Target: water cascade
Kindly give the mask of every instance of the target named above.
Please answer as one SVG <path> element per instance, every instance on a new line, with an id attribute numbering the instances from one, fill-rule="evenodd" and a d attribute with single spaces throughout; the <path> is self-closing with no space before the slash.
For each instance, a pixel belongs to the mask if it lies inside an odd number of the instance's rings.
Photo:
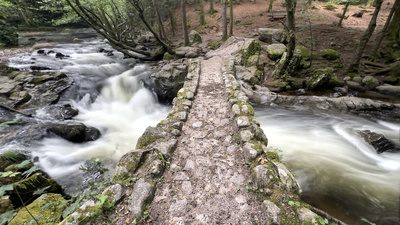
<path id="1" fill-rule="evenodd" d="M 384 135 L 390 140 L 398 144 L 400 143 L 400 124 L 382 121 L 374 121 L 348 115 L 316 115 L 309 112 L 288 110 L 277 107 L 256 107 L 256 116 L 269 140 L 269 146 L 276 149 L 284 161 L 296 176 L 303 190 L 305 200 L 349 224 L 368 224 L 367 221 L 379 224 L 399 224 L 400 170 L 400 152 L 394 153 L 386 152 L 379 155 L 357 132 L 361 130 L 370 130 Z"/>

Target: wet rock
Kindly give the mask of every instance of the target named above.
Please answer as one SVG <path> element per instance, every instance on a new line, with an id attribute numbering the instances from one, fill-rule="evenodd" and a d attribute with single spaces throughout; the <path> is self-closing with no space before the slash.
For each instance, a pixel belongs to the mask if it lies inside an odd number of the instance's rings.
<path id="1" fill-rule="evenodd" d="M 10 99 L 11 100 L 15 102 L 15 105 L 18 105 L 23 104 L 29 101 L 32 97 L 27 91 L 20 91 L 18 92 L 13 92 L 15 93 L 11 94 Z"/>
<path id="2" fill-rule="evenodd" d="M 372 76 L 365 76 L 362 80 L 362 82 L 364 86 L 367 90 L 371 90 L 375 88 L 380 84 L 379 80 L 375 78 Z"/>
<path id="3" fill-rule="evenodd" d="M 70 125 L 58 124 L 56 125 L 51 125 L 47 128 L 47 132 L 49 132 L 57 135 L 69 141 L 76 143 L 82 143 L 84 142 L 97 140 L 101 135 L 100 131 L 97 129 L 93 127 L 88 127 L 83 124 L 74 125 Z"/>
<path id="4" fill-rule="evenodd" d="M 32 66 L 29 68 L 33 71 L 50 70 L 51 70 L 51 68 L 42 66 Z"/>
<path id="5" fill-rule="evenodd" d="M 150 203 L 154 197 L 155 185 L 145 181 L 142 177 L 141 179 L 138 180 L 134 186 L 133 191 L 131 195 L 131 200 L 128 206 L 129 211 L 135 216 L 141 215 L 143 211 L 148 203 Z"/>
<path id="6" fill-rule="evenodd" d="M 398 97 L 400 97 L 400 86 L 383 85 L 379 86 L 376 87 L 377 91 L 383 94 L 390 95 Z"/>
<path id="7" fill-rule="evenodd" d="M 267 47 L 267 49 L 268 55 L 271 60 L 277 60 L 281 58 L 284 52 L 286 52 L 287 49 L 285 45 L 283 44 L 272 44 Z"/>
<path id="8" fill-rule="evenodd" d="M 27 206 L 27 208 L 31 214 L 35 215 L 36 220 L 40 224 L 58 224 L 61 220 L 64 209 L 69 205 L 65 203 L 67 201 L 59 194 L 45 194 L 38 198 L 32 203 Z M 20 210 L 13 220 L 8 225 L 15 225 L 28 224 L 32 222 L 32 217 L 27 211 L 23 209 L 24 210 Z"/>
<path id="9" fill-rule="evenodd" d="M 364 131 L 359 131 L 359 134 L 363 137 L 365 141 L 374 147 L 378 154 L 388 151 L 392 152 L 396 152 L 400 151 L 400 147 L 396 146 L 394 143 L 389 140 L 382 134 L 376 133 L 369 130 L 362 130 Z"/>
<path id="10" fill-rule="evenodd" d="M 155 91 L 158 97 L 159 101 L 164 102 L 172 102 L 173 98 L 177 96 L 178 91 L 182 88 L 187 74 L 187 69 L 183 70 L 179 67 L 179 63 L 171 63 L 171 64 L 164 65 L 160 71 L 152 75 L 154 79 Z"/>
<path id="11" fill-rule="evenodd" d="M 364 86 L 363 88 L 362 85 L 360 83 L 353 81 L 346 81 L 346 84 L 349 89 L 357 91 L 364 92 L 365 90 Z"/>
<path id="12" fill-rule="evenodd" d="M 47 55 L 46 54 L 45 50 L 41 50 L 43 49 L 39 50 L 38 49 L 37 54 L 43 55 Z"/>
<path id="13" fill-rule="evenodd" d="M 263 205 L 265 208 L 266 214 L 268 219 L 267 224 L 272 225 L 280 225 L 281 223 L 281 211 L 279 207 L 270 201 L 266 200 L 263 201 Z"/>
<path id="14" fill-rule="evenodd" d="M 59 52 L 57 52 L 55 56 L 55 58 L 62 59 L 71 57 L 69 55 L 65 55 Z M 112 51 L 111 52 L 112 54 Z"/>

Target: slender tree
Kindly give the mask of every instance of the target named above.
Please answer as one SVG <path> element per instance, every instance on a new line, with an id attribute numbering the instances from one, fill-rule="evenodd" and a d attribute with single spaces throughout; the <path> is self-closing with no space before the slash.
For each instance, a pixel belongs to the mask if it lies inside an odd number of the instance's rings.
<path id="1" fill-rule="evenodd" d="M 359 70 L 359 66 L 362 55 L 369 40 L 376 26 L 377 17 L 381 7 L 383 0 L 377 0 L 376 2 L 376 6 L 368 27 L 361 38 L 360 43 L 358 44 L 356 49 L 354 58 L 351 63 L 347 70 L 347 72 L 351 73 L 354 72 L 358 73 Z"/>
<path id="2" fill-rule="evenodd" d="M 189 38 L 187 25 L 186 12 L 186 0 L 181 0 L 182 19 L 184 35 L 184 38 L 185 46 L 188 46 L 189 44 Z"/>
<path id="3" fill-rule="evenodd" d="M 344 8 L 343 12 L 340 18 L 340 20 L 338 24 L 339 27 L 342 27 L 342 22 L 345 17 L 345 15 L 347 11 L 348 7 L 350 3 L 350 1 L 347 1 Z"/>
<path id="4" fill-rule="evenodd" d="M 387 29 L 395 11 L 396 7 L 396 6 L 400 1 L 400 0 L 396 0 L 390 12 L 383 28 L 382 29 L 382 30 L 377 43 L 373 51 L 373 56 L 376 56 L 377 53 L 383 40 Z"/>
<path id="5" fill-rule="evenodd" d="M 227 3 L 226 1 L 228 0 L 222 0 L 222 40 L 226 40 L 228 38 L 227 23 L 227 16 L 226 12 L 227 8 Z"/>
<path id="6" fill-rule="evenodd" d="M 285 0 L 287 13 L 288 23 L 288 27 L 287 27 L 289 35 L 289 39 L 287 47 L 288 47 L 287 51 L 287 55 L 282 65 L 279 69 L 278 71 L 278 75 L 279 77 L 283 75 L 287 69 L 293 57 L 296 43 L 295 32 L 295 16 L 296 4 L 296 0 Z"/>
<path id="7" fill-rule="evenodd" d="M 210 0 L 210 4 L 209 13 L 212 14 L 216 12 L 216 10 L 214 8 L 214 0 Z"/>
<path id="8" fill-rule="evenodd" d="M 232 21 L 234 21 L 233 8 L 234 0 L 230 0 L 230 23 L 229 36 L 233 36 L 233 26 L 234 22 Z"/>
<path id="9" fill-rule="evenodd" d="M 398 40 L 396 41 L 400 42 L 400 1 L 396 1 L 395 6 L 394 5 L 395 9 L 394 14 L 391 21 L 388 26 L 386 34 L 388 39 L 391 40 Z"/>
<path id="10" fill-rule="evenodd" d="M 200 3 L 199 9 L 200 11 L 200 25 L 202 26 L 206 25 L 205 15 L 204 8 L 204 0 L 200 0 L 199 4 Z"/>
<path id="11" fill-rule="evenodd" d="M 159 30 L 159 34 L 160 38 L 167 41 L 168 43 L 168 40 L 163 23 L 161 17 L 160 13 L 158 9 L 158 7 L 155 1 L 156 0 L 152 0 L 152 5 L 153 3 L 154 10 L 156 14 L 158 23 Z"/>

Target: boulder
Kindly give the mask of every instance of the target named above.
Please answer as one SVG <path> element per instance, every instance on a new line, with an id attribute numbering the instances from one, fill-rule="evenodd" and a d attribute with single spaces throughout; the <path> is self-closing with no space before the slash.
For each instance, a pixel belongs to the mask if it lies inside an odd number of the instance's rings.
<path id="1" fill-rule="evenodd" d="M 26 207 L 29 211 L 36 219 L 39 224 L 44 225 L 58 224 L 61 220 L 64 209 L 68 206 L 67 201 L 59 194 L 44 194 Z M 10 225 L 32 224 L 36 224 L 35 223 L 28 211 L 22 208 L 9 224 Z"/>
<path id="2" fill-rule="evenodd" d="M 101 135 L 100 131 L 97 129 L 93 127 L 87 127 L 87 126 L 83 124 L 72 125 L 58 124 L 54 124 L 56 125 L 51 125 L 47 128 L 47 132 L 55 134 L 69 141 L 76 143 L 80 143 L 97 140 Z"/>
<path id="3" fill-rule="evenodd" d="M 288 35 L 286 31 L 282 29 L 264 28 L 259 28 L 258 31 L 259 40 L 268 43 L 286 43 Z"/>
<path id="4" fill-rule="evenodd" d="M 261 77 L 261 71 L 260 71 L 254 66 L 246 68 L 247 67 L 240 66 L 236 66 L 236 77 L 238 80 L 242 80 L 251 86 L 253 86 L 260 83 Z"/>
<path id="5" fill-rule="evenodd" d="M 372 76 L 368 76 L 370 75 L 366 76 L 362 79 L 362 82 L 364 86 L 367 90 L 371 90 L 375 88 L 380 84 L 379 80 L 378 80 Z"/>
<path id="6" fill-rule="evenodd" d="M 274 181 L 275 179 L 279 179 L 277 174 L 271 169 L 269 169 L 267 165 L 262 164 L 253 168 L 252 172 L 253 176 L 255 179 L 255 183 L 258 189 L 266 188 L 270 186 Z"/>
<path id="7" fill-rule="evenodd" d="M 308 90 L 317 90 L 325 88 L 328 84 L 333 74 L 333 70 L 329 68 L 325 69 L 317 69 L 313 70 L 309 73 L 310 75 L 306 80 L 306 86 Z"/>
<path id="8" fill-rule="evenodd" d="M 324 49 L 320 51 L 320 55 L 325 59 L 330 60 L 335 60 L 340 58 L 341 56 L 341 55 L 338 51 L 331 49 Z"/>
<path id="9" fill-rule="evenodd" d="M 378 154 L 380 154 L 387 151 L 396 152 L 400 151 L 400 148 L 394 144 L 394 143 L 389 140 L 382 134 L 376 133 L 369 130 L 365 130 L 357 132 L 364 138 L 365 141 L 374 147 Z"/>
<path id="10" fill-rule="evenodd" d="M 154 88 L 160 102 L 172 102 L 173 98 L 177 96 L 178 91 L 182 88 L 187 74 L 187 67 L 183 67 L 178 63 L 172 63 L 164 66 L 162 68 L 159 72 L 153 74 L 154 82 L 155 87 Z"/>
<path id="11" fill-rule="evenodd" d="M 348 89 L 356 91 L 364 92 L 365 90 L 365 89 L 360 83 L 353 81 L 346 81 L 346 86 L 347 84 Z"/>
<path id="12" fill-rule="evenodd" d="M 135 216 L 137 216 L 141 214 L 145 208 L 147 204 L 149 204 L 152 200 L 154 196 L 155 186 L 155 184 L 150 183 L 141 178 L 135 184 L 133 189 L 128 207 L 129 211 Z"/>
<path id="13" fill-rule="evenodd" d="M 288 83 L 284 81 L 278 80 L 273 80 L 275 81 L 268 82 L 266 85 L 269 90 L 273 92 L 280 92 L 285 91 L 288 85 Z"/>
<path id="14" fill-rule="evenodd" d="M 268 55 L 270 59 L 275 61 L 279 59 L 281 59 L 282 55 L 286 52 L 287 49 L 285 45 L 283 44 L 272 44 L 267 47 L 267 49 Z"/>
<path id="15" fill-rule="evenodd" d="M 266 224 L 275 225 L 280 225 L 281 223 L 282 218 L 281 217 L 281 209 L 276 205 L 270 201 L 268 200 L 264 200 L 263 203 L 264 208 L 265 206 L 265 211 L 268 219 L 268 223 Z"/>
<path id="16" fill-rule="evenodd" d="M 195 47 L 180 47 L 176 49 L 175 48 L 175 53 L 178 58 L 185 58 L 183 57 L 190 58 L 194 58 L 198 57 L 200 50 L 199 48 Z"/>
<path id="17" fill-rule="evenodd" d="M 301 57 L 300 65 L 299 63 L 300 68 L 305 69 L 310 67 L 311 65 L 310 58 L 311 60 L 311 53 L 309 49 L 303 46 L 296 46 L 294 53 L 294 55 L 297 55 Z"/>
<path id="18" fill-rule="evenodd" d="M 383 94 L 390 95 L 398 97 L 400 97 L 400 86 L 384 85 L 380 85 L 382 86 L 377 86 L 376 88 L 378 91 L 379 92 Z"/>
<path id="19" fill-rule="evenodd" d="M 241 55 L 242 53 L 241 60 L 241 65 L 248 66 L 249 66 L 249 61 L 248 63 L 249 58 L 253 57 L 254 56 L 258 56 L 259 55 L 261 50 L 261 46 L 259 42 L 255 40 L 250 39 L 245 41 L 241 50 Z"/>
<path id="20" fill-rule="evenodd" d="M 202 40 L 201 36 L 197 31 L 193 30 L 189 33 L 189 40 L 191 45 L 202 43 Z"/>

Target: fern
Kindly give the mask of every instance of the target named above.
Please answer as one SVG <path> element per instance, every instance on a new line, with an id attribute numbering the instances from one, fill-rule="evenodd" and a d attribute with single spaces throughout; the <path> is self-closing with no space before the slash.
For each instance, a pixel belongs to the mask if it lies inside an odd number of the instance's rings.
<path id="1" fill-rule="evenodd" d="M 9 151 L 0 155 L 0 160 L 3 161 L 8 161 L 13 163 L 18 162 L 24 161 L 26 158 L 27 157 L 23 154 L 19 152 L 13 151 Z"/>

